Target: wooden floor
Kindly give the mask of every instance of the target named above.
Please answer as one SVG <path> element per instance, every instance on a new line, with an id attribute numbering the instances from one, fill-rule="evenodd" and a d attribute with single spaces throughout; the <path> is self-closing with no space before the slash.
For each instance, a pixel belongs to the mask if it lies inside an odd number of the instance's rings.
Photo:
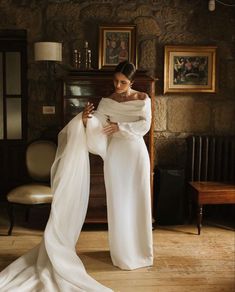
<path id="1" fill-rule="evenodd" d="M 214 292 L 224 291 L 225 292 L 231 292 L 235 291 L 235 263 L 234 259 L 235 255 L 235 235 L 233 230 L 212 226 L 203 226 L 201 236 L 196 235 L 197 230 L 195 226 L 186 225 L 182 226 L 175 226 L 159 227 L 154 230 L 154 252 L 155 258 L 153 267 L 145 268 L 132 271 L 123 271 L 113 266 L 110 258 L 108 244 L 108 235 L 106 230 L 87 230 L 82 232 L 77 245 L 77 251 L 91 276 L 112 289 L 116 292 L 203 292 L 209 291 Z M 43 231 L 31 227 L 30 229 L 22 226 L 15 226 L 12 236 L 5 236 L 7 232 L 7 221 L 0 218 L 0 268 L 1 270 L 15 259 L 40 242 Z"/>

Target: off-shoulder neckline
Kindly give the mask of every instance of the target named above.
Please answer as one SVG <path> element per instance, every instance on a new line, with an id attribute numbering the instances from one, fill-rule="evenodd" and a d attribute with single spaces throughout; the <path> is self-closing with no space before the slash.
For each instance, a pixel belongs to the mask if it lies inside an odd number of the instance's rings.
<path id="1" fill-rule="evenodd" d="M 101 98 L 104 100 L 110 100 L 117 103 L 122 104 L 124 104 L 130 102 L 144 102 L 148 100 L 150 98 L 148 97 L 144 98 L 146 99 L 136 99 L 124 101 L 121 102 L 117 101 L 114 99 L 106 97 L 107 98 Z"/>

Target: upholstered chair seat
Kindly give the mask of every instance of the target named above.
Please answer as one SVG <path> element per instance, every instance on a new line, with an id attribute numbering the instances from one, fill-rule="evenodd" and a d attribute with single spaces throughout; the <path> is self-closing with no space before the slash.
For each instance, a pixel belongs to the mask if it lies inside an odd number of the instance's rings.
<path id="1" fill-rule="evenodd" d="M 23 185 L 15 188 L 10 191 L 7 196 L 7 199 L 9 202 L 21 204 L 29 204 L 27 205 L 34 204 L 48 204 L 52 202 L 52 198 L 51 189 L 49 186 L 38 184 L 29 184 L 27 185 Z"/>
<path id="2" fill-rule="evenodd" d="M 8 192 L 7 198 L 9 205 L 10 227 L 7 235 L 11 235 L 14 224 L 14 216 L 13 207 L 17 205 L 22 205 L 27 206 L 28 209 L 34 205 L 51 204 L 53 198 L 50 186 L 50 170 L 54 160 L 56 152 L 57 147 L 55 143 L 51 141 L 45 140 L 38 140 L 29 144 L 26 150 L 26 165 L 29 176 L 33 182 L 18 186 Z"/>

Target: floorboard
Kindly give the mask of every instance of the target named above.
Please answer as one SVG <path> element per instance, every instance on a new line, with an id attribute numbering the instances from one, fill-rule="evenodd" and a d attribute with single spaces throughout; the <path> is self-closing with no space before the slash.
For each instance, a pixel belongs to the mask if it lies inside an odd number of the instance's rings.
<path id="1" fill-rule="evenodd" d="M 132 271 L 123 271 L 113 266 L 110 257 L 108 243 L 108 232 L 103 228 L 99 230 L 87 228 L 82 232 L 76 247 L 77 251 L 83 262 L 89 274 L 102 283 L 110 287 L 116 292 L 223 292 L 235 292 L 235 235 L 234 230 L 218 226 L 206 225 L 202 229 L 202 234 L 198 237 L 195 225 L 168 226 L 162 227 L 158 226 L 153 232 L 154 242 L 154 266 Z M 8 225 L 7 216 L 0 216 L 0 271 L 15 259 L 40 242 L 43 232 L 43 228 L 38 228 L 37 224 L 26 224 L 23 221 L 14 228 L 12 236 L 6 236 Z"/>

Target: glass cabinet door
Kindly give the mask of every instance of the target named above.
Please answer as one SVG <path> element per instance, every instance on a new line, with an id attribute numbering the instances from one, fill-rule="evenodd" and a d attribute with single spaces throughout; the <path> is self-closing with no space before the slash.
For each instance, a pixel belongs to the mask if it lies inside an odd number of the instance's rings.
<path id="1" fill-rule="evenodd" d="M 66 83 L 65 88 L 65 93 L 66 97 L 73 96 L 81 97 L 82 96 L 92 96 L 96 93 L 94 84 L 93 86 L 89 81 L 76 81 L 72 82 Z"/>
<path id="2" fill-rule="evenodd" d="M 72 118 L 78 114 L 83 111 L 84 108 L 88 101 L 90 101 L 90 100 L 94 93 L 92 90 L 92 87 L 90 87 L 88 82 L 83 83 L 77 82 L 70 82 L 64 84 L 64 121 L 65 123 L 69 122 Z"/>
<path id="3" fill-rule="evenodd" d="M 27 82 L 27 30 L 7 30 L 1 29 L 0 32 L 0 166 L 0 175 L 1 179 L 0 190 L 0 199 L 5 196 L 12 188 L 25 182 L 27 175 L 25 164 L 25 150 L 27 143 L 26 138 L 27 140 L 27 95 L 28 91 Z"/>
<path id="4" fill-rule="evenodd" d="M 2 51 L 0 54 L 0 139 L 15 140 L 22 139 L 22 94 L 21 85 L 22 81 L 21 74 L 22 69 L 21 66 L 21 53 L 16 51 L 14 52 L 8 52 Z"/>
<path id="5" fill-rule="evenodd" d="M 3 69 L 2 71 L 3 65 L 3 55 L 1 51 L 0 54 L 0 139 L 3 139 L 4 135 L 4 116 L 3 99 Z"/>
<path id="6" fill-rule="evenodd" d="M 80 80 L 72 81 L 71 80 L 64 83 L 64 123 L 66 123 L 79 113 L 82 112 L 87 102 L 93 103 L 96 109 L 101 98 L 109 95 L 112 91 L 112 83 L 110 82 L 105 85 L 100 81 L 98 79 L 95 83 L 93 82 L 84 80 Z"/>

